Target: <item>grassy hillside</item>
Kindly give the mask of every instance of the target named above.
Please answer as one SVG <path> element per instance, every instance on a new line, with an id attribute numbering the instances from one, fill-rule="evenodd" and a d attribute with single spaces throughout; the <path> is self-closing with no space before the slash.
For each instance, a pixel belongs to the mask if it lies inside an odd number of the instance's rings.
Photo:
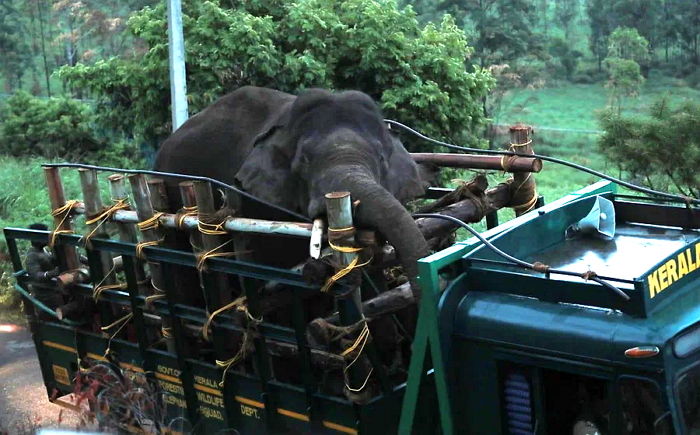
<path id="1" fill-rule="evenodd" d="M 504 99 L 502 114 L 498 115 L 496 122 L 503 124 L 522 122 L 544 127 L 568 129 L 599 130 L 595 114 L 608 104 L 608 91 L 601 82 L 597 84 L 568 84 L 556 87 L 516 90 Z M 699 100 L 700 90 L 686 86 L 683 80 L 661 77 L 653 74 L 643 85 L 639 97 L 626 99 L 624 112 L 631 114 L 644 113 L 649 105 L 661 96 L 668 95 L 672 101 L 680 101 L 684 99 Z"/>

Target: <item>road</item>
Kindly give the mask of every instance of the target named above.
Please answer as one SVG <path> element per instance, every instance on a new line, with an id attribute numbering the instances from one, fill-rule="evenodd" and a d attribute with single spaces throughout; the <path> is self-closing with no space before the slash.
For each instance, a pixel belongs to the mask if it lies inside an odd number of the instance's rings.
<path id="1" fill-rule="evenodd" d="M 79 420 L 73 412 L 66 410 L 48 401 L 33 343 L 30 334 L 25 328 L 10 324 L 0 324 L 0 435 L 9 434 L 14 435 L 31 434 L 38 427 L 53 427 L 76 428 Z"/>

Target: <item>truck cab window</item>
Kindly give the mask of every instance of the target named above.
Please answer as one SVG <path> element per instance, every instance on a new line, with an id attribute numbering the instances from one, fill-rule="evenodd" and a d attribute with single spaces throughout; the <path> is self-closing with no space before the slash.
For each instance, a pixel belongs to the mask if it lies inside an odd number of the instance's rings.
<path id="1" fill-rule="evenodd" d="M 622 378 L 619 383 L 623 414 L 623 433 L 639 435 L 669 435 L 673 433 L 666 407 L 661 400 L 659 388 L 649 381 L 633 378 Z"/>
<path id="2" fill-rule="evenodd" d="M 700 435 L 700 365 L 696 365 L 693 368 L 687 371 L 678 378 L 677 387 L 677 392 L 680 403 L 683 422 L 682 422 L 687 434 L 692 435 Z"/>
<path id="3" fill-rule="evenodd" d="M 599 435 L 609 434 L 609 404 L 608 383 L 604 380 L 586 376 L 552 370 L 542 370 L 546 421 L 547 434 Z"/>

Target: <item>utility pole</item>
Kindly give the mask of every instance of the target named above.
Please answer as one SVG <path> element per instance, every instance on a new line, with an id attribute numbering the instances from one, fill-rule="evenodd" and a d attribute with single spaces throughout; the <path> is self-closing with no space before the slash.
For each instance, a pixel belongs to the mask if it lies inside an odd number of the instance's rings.
<path id="1" fill-rule="evenodd" d="M 173 131 L 177 130 L 188 118 L 188 107 L 186 90 L 185 52 L 183 30 L 181 0 L 168 0 L 167 6 L 168 22 L 169 56 L 169 65 L 171 97 L 171 104 L 172 126 Z"/>

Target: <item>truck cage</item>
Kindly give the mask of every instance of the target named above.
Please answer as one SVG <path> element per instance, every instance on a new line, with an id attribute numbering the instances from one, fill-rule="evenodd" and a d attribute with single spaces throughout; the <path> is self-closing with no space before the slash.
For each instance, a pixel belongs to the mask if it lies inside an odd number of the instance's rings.
<path id="1" fill-rule="evenodd" d="M 378 379 L 381 393 L 362 405 L 320 391 L 318 378 L 311 363 L 323 356 L 343 367 L 343 359 L 309 347 L 305 332 L 308 320 L 302 308 L 303 295 L 318 291 L 318 287 L 307 284 L 297 272 L 236 259 L 217 257 L 207 259 L 207 269 L 201 273 L 201 284 L 207 300 L 217 300 L 221 282 L 214 277 L 219 274 L 240 276 L 250 318 L 258 320 L 260 300 L 255 290 L 261 281 L 281 283 L 292 288 L 292 328 L 260 320 L 255 325 L 254 350 L 250 363 L 252 371 L 225 370 L 223 385 L 219 385 L 221 367 L 187 354 L 184 340 L 189 325 L 204 325 L 212 308 L 206 309 L 179 303 L 175 288 L 173 268 L 177 266 L 196 267 L 198 259 L 195 254 L 155 245 L 138 246 L 137 240 L 131 242 L 110 240 L 97 233 L 85 248 L 92 282 L 77 283 L 73 289 L 81 296 L 92 297 L 94 284 L 103 282 L 110 273 L 104 258 L 120 255 L 123 259 L 124 287 L 103 290 L 97 305 L 102 325 L 118 322 L 110 308 L 111 304 L 130 310 L 131 316 L 121 326 L 132 321 L 135 341 L 124 340 L 116 333 L 109 339 L 65 320 L 53 322 L 39 320 L 32 309 L 37 302 L 28 292 L 28 279 L 20 253 L 20 241 L 47 241 L 54 236 L 61 270 L 67 270 L 70 252 L 83 245 L 82 236 L 65 231 L 51 232 L 5 227 L 4 232 L 17 281 L 16 288 L 21 292 L 48 394 L 56 403 L 69 407 L 69 403 L 56 396 L 73 393 L 73 379 L 84 360 L 105 361 L 134 372 L 142 373 L 166 391 L 167 412 L 172 421 L 187 421 L 191 427 L 158 428 L 163 431 L 175 433 L 190 430 L 205 433 L 227 430 L 233 427 L 243 433 L 264 431 L 279 432 L 290 430 L 319 433 L 381 433 L 397 422 L 399 433 L 410 433 L 419 426 L 433 430 L 438 422 L 444 433 L 453 433 L 452 415 L 443 355 L 447 341 L 443 335 L 438 307 L 445 304 L 440 288 L 440 274 L 481 244 L 474 238 L 454 245 L 419 261 L 419 278 L 422 294 L 407 380 L 394 385 L 384 372 L 370 340 L 367 344 L 367 354 Z M 547 211 L 584 197 L 615 191 L 615 184 L 600 182 L 487 231 L 483 235 L 489 238 Z M 270 363 L 272 342 L 297 356 L 300 363 L 300 384 L 283 383 L 273 377 Z M 161 268 L 163 297 L 152 300 L 140 290 L 138 250 L 143 252 L 147 261 Z M 223 313 L 211 322 L 214 354 L 226 354 L 225 334 L 246 334 L 247 326 L 237 326 L 235 316 Z M 170 322 L 173 352 L 153 348 L 146 333 L 154 315 Z M 57 167 L 45 168 L 53 209 L 66 204 Z M 86 201 L 99 191 L 94 168 L 80 170 Z M 341 321 L 347 325 L 357 321 L 359 314 L 354 304 L 342 299 L 337 303 Z M 136 185 L 143 186 L 143 174 L 135 174 L 129 178 Z M 362 287 L 377 292 L 365 275 Z M 147 426 L 123 428 L 135 432 L 147 432 Z M 117 177 L 109 180 L 115 188 L 124 180 Z M 438 407 L 418 406 L 437 399 Z M 69 222 L 57 222 L 58 229 Z M 95 212 L 102 207 L 93 203 Z M 107 359 L 107 348 L 113 352 Z"/>

